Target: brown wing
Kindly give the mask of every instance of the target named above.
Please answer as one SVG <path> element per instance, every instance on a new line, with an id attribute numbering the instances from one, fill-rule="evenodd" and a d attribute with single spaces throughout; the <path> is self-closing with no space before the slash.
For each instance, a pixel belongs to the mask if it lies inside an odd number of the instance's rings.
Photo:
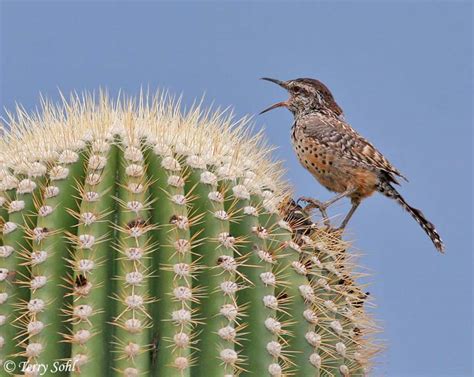
<path id="1" fill-rule="evenodd" d="M 321 115 L 312 115 L 299 120 L 300 125 L 307 136 L 316 139 L 317 142 L 329 148 L 340 157 L 348 160 L 355 164 L 377 171 L 387 178 L 391 182 L 398 183 L 395 177 L 400 177 L 407 180 L 372 144 L 360 135 L 343 120 L 335 117 L 325 117 Z"/>

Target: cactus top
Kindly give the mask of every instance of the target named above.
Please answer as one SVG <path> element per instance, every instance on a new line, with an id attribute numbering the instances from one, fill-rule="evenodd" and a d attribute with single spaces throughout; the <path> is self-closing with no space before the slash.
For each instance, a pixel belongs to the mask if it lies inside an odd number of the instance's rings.
<path id="1" fill-rule="evenodd" d="M 18 106 L 16 114 L 8 115 L 8 127 L 3 127 L 3 134 L 0 140 L 0 190 L 18 188 L 19 182 L 15 176 L 37 177 L 45 174 L 48 161 L 58 161 L 65 164 L 73 162 L 77 155 L 72 152 L 80 150 L 88 143 L 92 143 L 92 148 L 100 151 L 108 148 L 115 137 L 119 137 L 127 147 L 128 159 L 138 161 L 143 159 L 139 147 L 142 142 L 151 146 L 156 154 L 163 156 L 182 156 L 191 167 L 202 168 L 213 166 L 219 178 L 240 179 L 249 191 L 262 193 L 266 190 L 281 194 L 289 189 L 282 179 L 283 171 L 279 162 L 272 162 L 269 156 L 271 149 L 266 145 L 261 133 L 252 133 L 249 116 L 236 121 L 231 110 L 204 110 L 197 104 L 183 115 L 180 110 L 181 100 L 172 98 L 165 92 L 152 97 L 142 94 L 137 100 L 131 99 L 112 100 L 102 92 L 98 97 L 88 94 L 71 96 L 70 100 L 63 99 L 58 105 L 44 100 L 40 111 L 31 116 Z M 173 168 L 180 169 L 179 163 Z"/>

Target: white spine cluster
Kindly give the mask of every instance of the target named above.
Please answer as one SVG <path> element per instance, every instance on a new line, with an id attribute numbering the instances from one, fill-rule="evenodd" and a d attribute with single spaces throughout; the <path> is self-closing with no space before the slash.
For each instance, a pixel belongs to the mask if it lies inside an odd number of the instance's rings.
<path id="1" fill-rule="evenodd" d="M 258 257 L 263 261 L 267 263 L 273 263 L 274 261 L 272 255 L 268 252 L 264 250 L 258 250 L 257 253 Z"/>
<path id="2" fill-rule="evenodd" d="M 214 215 L 217 219 L 225 221 L 229 219 L 229 216 L 226 211 L 223 210 L 219 210 L 215 212 Z"/>
<path id="3" fill-rule="evenodd" d="M 338 320 L 335 320 L 330 322 L 330 327 L 337 333 L 335 334 L 341 335 L 343 332 L 343 328 L 341 324 Z"/>
<path id="4" fill-rule="evenodd" d="M 206 164 L 203 158 L 200 157 L 196 155 L 191 155 L 186 158 L 186 162 L 189 167 L 196 169 L 206 169 Z"/>
<path id="5" fill-rule="evenodd" d="M 263 297 L 263 302 L 264 306 L 273 310 L 277 310 L 278 308 L 278 300 L 275 296 L 271 295 L 267 295 Z"/>
<path id="6" fill-rule="evenodd" d="M 313 331 L 310 331 L 305 334 L 306 341 L 307 340 L 310 345 L 316 348 L 320 346 L 321 342 L 321 336 Z"/>
<path id="7" fill-rule="evenodd" d="M 29 179 L 23 179 L 18 183 L 17 192 L 18 193 L 22 194 L 31 193 L 36 189 L 37 185 L 33 180 Z"/>
<path id="8" fill-rule="evenodd" d="M 244 214 L 254 216 L 258 216 L 258 212 L 257 208 L 256 208 L 252 206 L 245 206 L 244 209 Z"/>
<path id="9" fill-rule="evenodd" d="M 269 235 L 268 232 L 269 231 L 265 228 L 260 226 L 258 227 L 256 227 L 252 228 L 252 230 L 259 238 L 263 239 L 267 239 Z"/>
<path id="10" fill-rule="evenodd" d="M 276 276 L 271 272 L 265 272 L 260 274 L 260 278 L 263 283 L 267 286 L 275 286 L 276 284 Z"/>
<path id="11" fill-rule="evenodd" d="M 59 188 L 56 186 L 49 186 L 45 188 L 44 195 L 45 199 L 51 198 L 56 196 L 59 195 Z"/>
<path id="12" fill-rule="evenodd" d="M 20 212 L 21 211 L 25 208 L 25 202 L 22 200 L 13 200 L 15 201 L 11 201 L 8 209 L 8 213 Z"/>
<path id="13" fill-rule="evenodd" d="M 13 252 L 14 251 L 13 247 L 8 245 L 3 245 L 5 246 L 0 246 L 0 257 L 5 258 L 9 257 Z"/>
<path id="14" fill-rule="evenodd" d="M 314 353 L 310 355 L 310 362 L 314 367 L 319 369 L 321 366 L 322 360 L 320 355 L 316 353 Z"/>
<path id="15" fill-rule="evenodd" d="M 179 239 L 175 241 L 174 242 L 174 247 L 177 252 L 181 254 L 185 254 L 189 253 L 191 249 L 191 245 L 190 242 L 186 239 Z"/>
<path id="16" fill-rule="evenodd" d="M 43 217 L 45 217 L 52 213 L 54 209 L 53 207 L 48 205 L 43 205 L 45 206 L 41 206 L 38 210 L 38 216 Z"/>
<path id="17" fill-rule="evenodd" d="M 302 275 L 307 275 L 307 271 L 306 266 L 302 263 L 298 261 L 296 261 L 292 262 L 292 264 L 293 269 L 299 274 Z"/>
<path id="18" fill-rule="evenodd" d="M 133 194 L 140 194 L 144 192 L 145 190 L 145 185 L 144 185 L 140 183 L 130 182 L 132 183 L 128 183 L 127 188 L 127 190 Z"/>
<path id="19" fill-rule="evenodd" d="M 107 158 L 105 156 L 99 155 L 95 154 L 97 155 L 93 155 L 89 158 L 88 165 L 88 169 L 93 170 L 101 170 L 105 167 L 107 162 Z"/>
<path id="20" fill-rule="evenodd" d="M 30 262 L 32 266 L 34 266 L 44 262 L 47 259 L 48 255 L 47 251 L 43 250 L 39 250 L 37 251 L 33 251 L 30 256 Z"/>
<path id="21" fill-rule="evenodd" d="M 179 162 L 174 158 L 170 156 L 169 156 L 162 158 L 161 166 L 165 169 L 169 171 L 177 172 L 181 170 L 181 166 Z"/>
<path id="22" fill-rule="evenodd" d="M 8 221 L 9 222 L 4 223 L 3 226 L 3 234 L 6 235 L 14 231 L 18 228 L 18 225 L 16 223 Z"/>
<path id="23" fill-rule="evenodd" d="M 339 368 L 340 373 L 341 371 L 342 376 L 347 377 L 351 376 L 350 375 L 350 371 L 349 368 L 345 365 L 341 365 Z"/>
<path id="24" fill-rule="evenodd" d="M 232 248 L 234 245 L 236 240 L 235 239 L 235 238 L 228 233 L 227 232 L 223 232 L 218 235 L 218 240 L 220 244 L 226 248 Z"/>
<path id="25" fill-rule="evenodd" d="M 7 292 L 2 292 L 4 293 L 0 293 L 0 304 L 4 304 L 7 301 L 9 296 Z"/>
<path id="26" fill-rule="evenodd" d="M 311 303 L 315 303 L 316 301 L 316 296 L 312 287 L 310 286 L 312 285 L 302 285 L 298 287 L 301 295 L 304 299 L 306 301 Z"/>
<path id="27" fill-rule="evenodd" d="M 268 353 L 275 358 L 277 358 L 281 357 L 282 347 L 280 343 L 276 341 L 272 341 L 268 343 L 267 342 L 266 348 Z"/>
<path id="28" fill-rule="evenodd" d="M 211 172 L 207 171 L 203 172 L 202 171 L 200 178 L 202 183 L 210 185 L 216 185 L 217 183 L 217 179 L 216 175 Z"/>
<path id="29" fill-rule="evenodd" d="M 317 315 L 314 311 L 310 309 L 306 309 L 303 313 L 303 317 L 307 320 L 306 321 L 312 324 L 317 324 L 319 320 L 318 316 Z"/>
<path id="30" fill-rule="evenodd" d="M 208 194 L 208 198 L 212 201 L 219 203 L 221 203 L 224 201 L 224 197 L 223 196 L 220 192 L 216 191 L 213 191 Z"/>
<path id="31" fill-rule="evenodd" d="M 243 200 L 249 200 L 250 198 L 250 194 L 246 187 L 243 185 L 237 185 L 232 188 L 233 193 L 236 198 Z"/>
<path id="32" fill-rule="evenodd" d="M 97 217 L 94 213 L 90 212 L 85 212 L 80 215 L 80 221 L 85 225 L 90 225 L 97 221 Z"/>
<path id="33" fill-rule="evenodd" d="M 52 168 L 49 173 L 50 179 L 52 181 L 61 180 L 66 179 L 69 174 L 69 169 L 65 167 L 59 165 Z"/>
<path id="34" fill-rule="evenodd" d="M 268 317 L 265 321 L 265 327 L 271 332 L 275 334 L 280 334 L 282 330 L 282 323 L 277 320 L 271 317 Z"/>
<path id="35" fill-rule="evenodd" d="M 143 154 L 139 148 L 132 146 L 128 146 L 125 150 L 124 154 L 124 158 L 129 161 L 137 163 L 142 163 L 144 159 Z"/>
<path id="36" fill-rule="evenodd" d="M 184 179 L 177 175 L 170 175 L 168 178 L 168 185 L 179 188 L 182 187 L 184 187 Z"/>
<path id="37" fill-rule="evenodd" d="M 88 234 L 80 234 L 78 238 L 78 246 L 80 249 L 89 250 L 94 246 L 95 242 L 95 236 Z"/>

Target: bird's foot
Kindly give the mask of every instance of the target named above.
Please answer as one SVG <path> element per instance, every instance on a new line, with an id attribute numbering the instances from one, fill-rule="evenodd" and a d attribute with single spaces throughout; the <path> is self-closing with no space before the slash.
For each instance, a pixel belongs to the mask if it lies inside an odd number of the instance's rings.
<path id="1" fill-rule="evenodd" d="M 309 197 L 303 196 L 299 198 L 298 197 L 297 204 L 301 203 L 299 202 L 304 202 L 308 204 L 304 207 L 304 210 L 310 211 L 315 208 L 326 210 L 327 208 L 327 204 L 316 199 Z"/>
<path id="2" fill-rule="evenodd" d="M 331 226 L 329 218 L 326 210 L 328 206 L 329 205 L 313 198 L 302 196 L 304 197 L 300 197 L 297 201 L 297 205 L 301 202 L 306 202 L 307 204 L 303 209 L 304 211 L 310 213 L 314 208 L 318 209 L 321 213 L 323 220 L 324 225 L 329 228 L 331 228 Z"/>

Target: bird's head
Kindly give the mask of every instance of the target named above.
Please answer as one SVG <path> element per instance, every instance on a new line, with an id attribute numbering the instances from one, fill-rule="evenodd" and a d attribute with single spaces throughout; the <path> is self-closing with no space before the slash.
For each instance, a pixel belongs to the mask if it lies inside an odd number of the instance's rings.
<path id="1" fill-rule="evenodd" d="M 316 111 L 328 110 L 337 116 L 342 115 L 342 110 L 335 101 L 332 94 L 324 84 L 317 80 L 309 78 L 301 78 L 285 81 L 269 78 L 261 78 L 264 80 L 272 82 L 287 90 L 290 96 L 288 100 L 277 103 L 263 110 L 260 114 L 267 112 L 278 107 L 286 107 L 295 115 Z"/>

